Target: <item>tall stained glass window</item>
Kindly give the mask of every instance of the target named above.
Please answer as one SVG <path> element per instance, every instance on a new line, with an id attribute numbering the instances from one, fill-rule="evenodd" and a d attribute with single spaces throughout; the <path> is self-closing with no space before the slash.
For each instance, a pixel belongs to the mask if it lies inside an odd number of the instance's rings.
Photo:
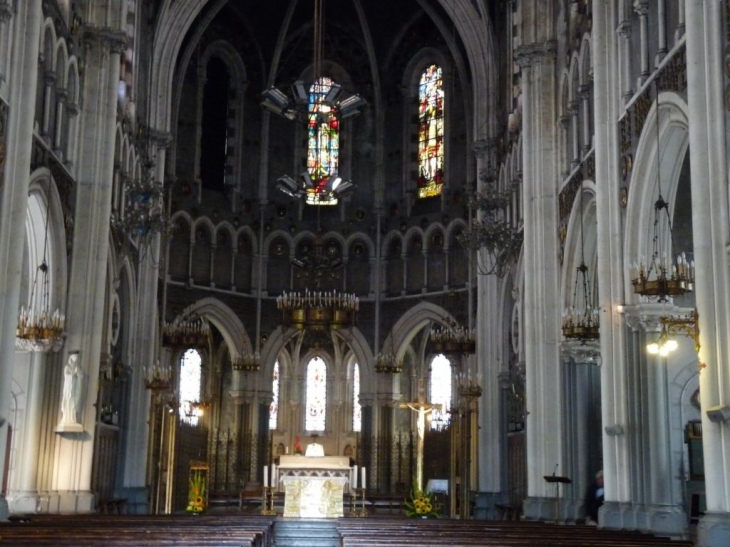
<path id="1" fill-rule="evenodd" d="M 434 410 L 431 415 L 431 430 L 439 430 L 449 425 L 450 415 L 448 412 L 451 406 L 452 383 L 451 366 L 450 362 L 442 353 L 434 358 L 431 364 L 430 401 L 433 404 L 441 404 L 442 408 L 440 411 Z"/>
<path id="2" fill-rule="evenodd" d="M 195 412 L 192 403 L 196 403 L 200 401 L 201 391 L 202 369 L 202 360 L 200 354 L 195 349 L 189 349 L 184 354 L 181 361 L 180 373 L 179 392 L 180 401 L 179 408 L 179 414 L 181 421 L 194 426 L 198 424 L 199 417 Z"/>
<path id="3" fill-rule="evenodd" d="M 325 431 L 326 396 L 326 366 L 324 361 L 319 357 L 315 357 L 307 364 L 306 387 L 306 408 L 305 431 Z"/>
<path id="4" fill-rule="evenodd" d="M 359 366 L 356 362 L 353 369 L 353 432 L 361 432 L 362 413 L 362 409 L 359 402 L 360 386 L 360 375 Z"/>
<path id="5" fill-rule="evenodd" d="M 307 203 L 314 205 L 336 205 L 338 200 L 324 194 L 324 189 L 329 177 L 338 174 L 340 137 L 339 122 L 336 109 L 326 102 L 325 99 L 335 83 L 332 79 L 325 77 L 319 77 L 310 87 L 309 93 L 308 122 L 308 148 L 307 165 L 308 173 L 315 187 L 307 191 Z"/>
<path id="6" fill-rule="evenodd" d="M 280 382 L 280 372 L 279 363 L 277 360 L 274 365 L 272 388 L 273 395 L 269 410 L 269 430 L 276 430 L 278 425 L 279 396 Z"/>
<path id="7" fill-rule="evenodd" d="M 425 198 L 440 195 L 442 191 L 443 179 L 444 147 L 444 98 L 442 70 L 438 65 L 431 65 L 422 72 L 419 84 L 419 148 L 418 159 L 419 163 L 418 174 L 418 198 Z"/>

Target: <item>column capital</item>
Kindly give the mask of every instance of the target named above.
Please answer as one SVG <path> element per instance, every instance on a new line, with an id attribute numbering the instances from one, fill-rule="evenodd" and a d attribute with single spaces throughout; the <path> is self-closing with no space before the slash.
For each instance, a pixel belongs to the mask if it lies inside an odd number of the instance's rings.
<path id="1" fill-rule="evenodd" d="M 128 48 L 128 35 L 122 30 L 117 31 L 107 28 L 100 28 L 86 23 L 83 28 L 83 35 L 87 44 L 100 46 L 109 49 L 111 52 L 121 54 Z"/>
<path id="2" fill-rule="evenodd" d="M 0 23 L 6 23 L 10 20 L 13 15 L 13 11 L 10 0 L 0 0 Z"/>
<path id="3" fill-rule="evenodd" d="M 574 364 L 601 365 L 600 340 L 583 342 L 576 340 L 564 340 L 561 344 L 561 356 L 566 363 Z"/>
<path id="4" fill-rule="evenodd" d="M 616 29 L 616 33 L 620 35 L 626 39 L 630 38 L 632 31 L 632 26 L 630 21 L 626 20 L 620 22 Z"/>
<path id="5" fill-rule="evenodd" d="M 487 139 L 481 139 L 474 141 L 472 147 L 475 157 L 480 158 L 486 158 L 489 151 L 489 143 Z"/>
<path id="6" fill-rule="evenodd" d="M 557 40 L 548 41 L 519 46 L 515 50 L 515 59 L 518 65 L 522 68 L 530 67 L 540 62 L 545 58 L 550 59 L 555 59 L 557 54 Z"/>
<path id="7" fill-rule="evenodd" d="M 695 310 L 691 308 L 683 308 L 670 304 L 648 303 L 642 303 L 634 306 L 625 306 L 624 313 L 626 323 L 633 331 L 658 332 L 661 330 L 661 318 L 668 316 L 690 315 Z"/>

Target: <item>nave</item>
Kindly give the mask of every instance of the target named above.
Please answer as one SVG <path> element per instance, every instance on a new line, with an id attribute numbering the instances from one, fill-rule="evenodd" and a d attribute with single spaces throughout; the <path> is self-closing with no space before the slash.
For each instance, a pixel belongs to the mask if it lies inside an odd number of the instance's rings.
<path id="1" fill-rule="evenodd" d="M 226 514 L 145 516 L 136 515 L 92 516 L 68 515 L 36 515 L 15 518 L 11 523 L 0 523 L 0 545 L 14 546 L 97 547 L 163 547 L 172 545 L 186 547 L 306 547 L 451 546 L 455 547 L 490 546 L 532 547 L 537 546 L 644 547 L 683 547 L 692 545 L 691 541 L 678 541 L 633 531 L 609 531 L 582 525 L 568 526 L 528 521 L 469 521 L 453 519 L 406 519 L 399 517 L 371 516 L 363 518 L 321 519 L 291 519 L 230 513 Z"/>

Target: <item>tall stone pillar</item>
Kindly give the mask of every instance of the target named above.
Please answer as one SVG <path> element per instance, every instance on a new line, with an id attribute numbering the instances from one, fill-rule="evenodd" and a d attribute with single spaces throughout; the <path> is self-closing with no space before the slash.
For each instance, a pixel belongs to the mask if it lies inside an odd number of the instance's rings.
<path id="1" fill-rule="evenodd" d="M 707 509 L 698 526 L 698 543 L 704 547 L 730 547 L 730 467 L 726 461 L 730 451 L 730 426 L 728 421 L 713 420 L 707 410 L 730 407 L 730 336 L 730 268 L 728 263 L 727 244 L 730 227 L 728 207 L 728 154 L 727 93 L 725 89 L 730 73 L 723 54 L 728 44 L 722 27 L 730 25 L 727 2 L 712 0 L 685 0 L 686 13 L 688 102 L 690 125 L 690 151 L 694 255 L 698 276 L 696 286 L 696 304 L 700 320 L 700 382 L 703 443 Z"/>
<path id="2" fill-rule="evenodd" d="M 102 339 L 105 320 L 105 297 L 109 247 L 109 232 L 112 196 L 117 98 L 121 51 L 126 48 L 126 33 L 122 28 L 109 29 L 110 19 L 98 14 L 105 27 L 93 27 L 94 18 L 85 29 L 88 47 L 85 53 L 84 97 L 85 101 L 82 124 L 81 160 L 78 172 L 73 254 L 71 266 L 68 298 L 66 351 L 79 351 L 79 361 L 84 378 L 79 417 L 84 433 L 61 433 L 56 458 L 57 474 L 54 481 L 54 489 L 60 493 L 60 504 L 56 509 L 61 512 L 92 512 L 95 508 L 91 484 L 96 413 L 96 400 Z"/>
<path id="3" fill-rule="evenodd" d="M 503 348 L 500 340 L 504 327 L 501 314 L 500 297 L 501 280 L 495 275 L 477 275 L 477 308 L 476 321 L 477 343 L 477 369 L 484 379 L 482 396 L 478 401 L 478 461 L 479 477 L 475 518 L 496 519 L 495 504 L 506 504 L 505 482 L 506 477 L 504 445 L 505 441 L 504 422 L 504 412 L 502 404 L 502 387 L 498 379 L 507 366 L 502 357 Z M 493 148 L 487 140 L 479 140 L 474 143 L 478 177 L 477 191 L 484 190 L 485 184 L 496 184 L 494 165 L 490 160 L 493 155 Z"/>
<path id="4" fill-rule="evenodd" d="M 596 176 L 597 253 L 598 268 L 600 323 L 602 425 L 604 429 L 603 442 L 603 465 L 605 485 L 605 502 L 599 513 L 599 525 L 611 528 L 622 528 L 622 509 L 632 501 L 631 456 L 625 434 L 609 434 L 605 431 L 626 431 L 629 413 L 628 407 L 627 348 L 625 327 L 618 305 L 625 302 L 623 240 L 618 235 L 623 233 L 621 204 L 617 198 L 620 190 L 618 116 L 618 106 L 631 92 L 631 84 L 626 74 L 628 22 L 624 21 L 616 29 L 616 4 L 593 0 L 593 32 L 594 96 Z"/>
<path id="5" fill-rule="evenodd" d="M 2 307 L 0 320 L 0 469 L 5 469 L 6 461 L 12 380 L 15 354 L 15 334 L 19 304 L 25 234 L 34 112 L 35 104 L 26 97 L 35 97 L 37 86 L 37 69 L 42 19 L 42 0 L 30 0 L 17 3 L 12 19 L 9 12 L 3 11 L 1 16 L 14 28 L 11 51 L 4 51 L 10 60 L 9 72 L 5 74 L 9 104 L 8 110 L 0 107 L 0 114 L 5 130 L 5 163 L 0 162 L 0 256 L 4 257 L 0 265 L 0 300 Z M 0 494 L 0 521 L 8 517 L 8 507 L 4 496 Z"/>
<path id="6" fill-rule="evenodd" d="M 528 496 L 524 504 L 524 516 L 529 519 L 554 519 L 556 515 L 556 488 L 544 480 L 543 476 L 564 473 L 564 426 L 561 418 L 564 394 L 559 343 L 561 316 L 557 233 L 558 215 L 557 169 L 555 165 L 555 131 L 554 108 L 557 103 L 556 60 L 557 42 L 547 40 L 519 47 L 515 55 L 522 69 L 523 111 L 523 159 L 524 192 L 523 201 L 525 217 L 531 220 L 524 225 L 524 331 L 527 392 L 527 450 Z"/>

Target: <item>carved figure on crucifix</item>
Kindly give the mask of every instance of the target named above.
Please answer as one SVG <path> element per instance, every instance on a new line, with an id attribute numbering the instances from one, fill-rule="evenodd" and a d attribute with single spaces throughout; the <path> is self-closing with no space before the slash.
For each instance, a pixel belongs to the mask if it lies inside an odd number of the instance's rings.
<path id="1" fill-rule="evenodd" d="M 422 485 L 423 481 L 423 461 L 426 415 L 436 410 L 441 411 L 442 404 L 431 404 L 425 402 L 425 385 L 423 379 L 419 379 L 418 396 L 418 400 L 413 402 L 405 402 L 400 404 L 400 408 L 408 408 L 418 413 L 417 420 L 417 438 L 416 465 L 415 488 L 419 491 L 423 491 Z"/>

